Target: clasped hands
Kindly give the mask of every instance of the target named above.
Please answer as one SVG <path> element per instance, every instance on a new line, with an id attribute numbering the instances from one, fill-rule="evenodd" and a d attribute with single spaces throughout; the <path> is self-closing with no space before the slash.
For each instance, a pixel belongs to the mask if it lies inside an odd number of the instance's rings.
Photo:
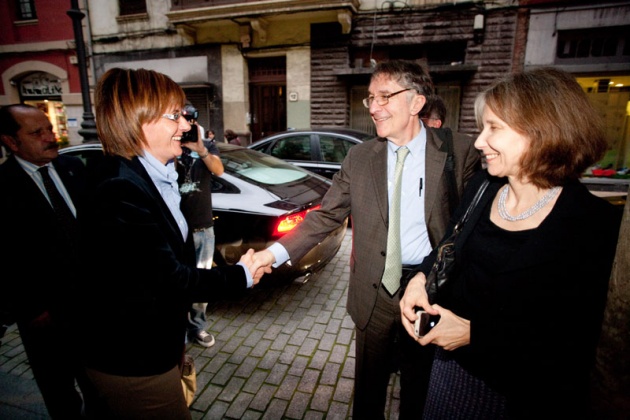
<path id="1" fill-rule="evenodd" d="M 425 286 L 426 282 L 426 277 L 422 272 L 418 272 L 410 281 L 400 302 L 401 317 L 402 323 L 406 331 L 412 338 L 423 346 L 431 343 L 439 346 L 446 350 L 452 350 L 470 343 L 470 321 L 460 317 L 451 311 L 436 304 L 432 305 L 429 302 Z M 414 330 L 414 324 L 417 318 L 416 312 L 416 308 L 420 308 L 432 315 L 440 315 L 440 320 L 434 328 L 421 338 L 416 337 Z"/>
<path id="2" fill-rule="evenodd" d="M 263 275 L 266 274 L 271 273 L 272 269 L 272 265 L 275 261 L 275 256 L 268 250 L 264 250 L 256 252 L 250 248 L 246 253 L 241 256 L 240 262 L 246 266 L 252 275 L 254 281 L 254 285 L 258 284 Z"/>

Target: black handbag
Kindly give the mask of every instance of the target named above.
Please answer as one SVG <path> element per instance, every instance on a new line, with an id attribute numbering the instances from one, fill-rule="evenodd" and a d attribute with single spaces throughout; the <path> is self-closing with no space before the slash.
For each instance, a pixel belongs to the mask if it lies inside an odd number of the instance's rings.
<path id="1" fill-rule="evenodd" d="M 438 290 L 448 279 L 449 274 L 452 272 L 455 264 L 455 244 L 457 237 L 488 186 L 489 180 L 485 180 L 479 188 L 471 203 L 464 214 L 454 227 L 452 234 L 441 242 L 438 246 L 436 259 L 427 277 L 425 286 L 428 296 L 429 303 L 434 303 L 437 296 Z"/>

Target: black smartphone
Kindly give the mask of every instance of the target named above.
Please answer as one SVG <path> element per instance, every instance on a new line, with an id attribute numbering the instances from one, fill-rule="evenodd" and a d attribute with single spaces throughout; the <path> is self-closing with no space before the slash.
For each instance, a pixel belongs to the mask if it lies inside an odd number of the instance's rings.
<path id="1" fill-rule="evenodd" d="M 440 319 L 440 315 L 432 315 L 422 310 L 417 310 L 415 314 L 419 317 L 415 322 L 414 328 L 415 334 L 418 338 L 422 338 L 425 335 L 438 323 Z"/>
<path id="2" fill-rule="evenodd" d="M 181 141 L 179 142 L 183 143 L 192 142 L 197 142 L 198 140 L 199 131 L 198 126 L 196 123 L 191 123 L 191 128 L 189 131 L 185 132 L 182 133 Z"/>

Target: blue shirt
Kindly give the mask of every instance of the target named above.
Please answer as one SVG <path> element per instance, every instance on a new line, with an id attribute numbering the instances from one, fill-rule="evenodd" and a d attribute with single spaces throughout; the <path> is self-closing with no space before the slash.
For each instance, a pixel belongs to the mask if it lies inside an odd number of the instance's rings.
<path id="1" fill-rule="evenodd" d="M 183 214 L 180 209 L 180 204 L 181 198 L 177 181 L 178 175 L 174 165 L 174 161 L 170 161 L 165 165 L 163 164 L 145 150 L 145 156 L 139 156 L 140 161 L 148 172 L 154 184 L 157 188 L 179 226 L 179 227 L 185 242 L 188 234 L 188 225 Z M 252 287 L 253 283 L 253 278 L 248 268 L 240 262 L 236 264 L 243 267 L 247 280 L 247 288 Z"/>
<path id="2" fill-rule="evenodd" d="M 181 198 L 177 181 L 178 174 L 174 166 L 174 161 L 170 161 L 165 165 L 163 164 L 145 150 L 144 156 L 139 156 L 140 161 L 147 171 L 157 189 L 164 200 L 176 221 L 182 234 L 184 241 L 186 240 L 188 233 L 188 225 L 180 209 L 180 204 Z"/>
<path id="3" fill-rule="evenodd" d="M 410 152 L 405 159 L 402 176 L 401 199 L 401 242 L 402 264 L 420 264 L 424 258 L 430 253 L 432 249 L 429 239 L 424 208 L 424 200 L 425 192 L 424 188 L 426 145 L 426 130 L 421 130 L 419 134 L 406 145 Z M 388 140 L 387 154 L 387 172 L 388 196 L 391 202 L 396 161 L 396 151 L 399 147 Z M 274 254 L 276 261 L 272 267 L 277 267 L 289 260 L 289 255 L 284 246 L 277 242 L 267 249 Z"/>
<path id="4" fill-rule="evenodd" d="M 406 145 L 409 151 L 404 163 L 402 178 L 401 197 L 401 209 L 400 228 L 402 264 L 419 264 L 432 250 L 426 226 L 426 220 L 424 208 L 424 199 L 425 193 L 424 186 L 425 182 L 426 130 L 421 130 L 419 134 Z M 387 175 L 388 179 L 388 196 L 391 204 L 391 196 L 393 188 L 396 159 L 396 152 L 399 147 L 393 143 L 388 141 Z"/>

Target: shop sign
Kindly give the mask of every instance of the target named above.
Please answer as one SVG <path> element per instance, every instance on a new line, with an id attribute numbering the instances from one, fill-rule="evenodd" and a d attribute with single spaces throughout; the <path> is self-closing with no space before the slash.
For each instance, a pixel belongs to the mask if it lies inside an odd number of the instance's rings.
<path id="1" fill-rule="evenodd" d="M 20 83 L 20 90 L 22 97 L 58 96 L 62 94 L 62 88 L 59 79 L 47 73 L 41 72 L 36 72 L 22 79 Z"/>

